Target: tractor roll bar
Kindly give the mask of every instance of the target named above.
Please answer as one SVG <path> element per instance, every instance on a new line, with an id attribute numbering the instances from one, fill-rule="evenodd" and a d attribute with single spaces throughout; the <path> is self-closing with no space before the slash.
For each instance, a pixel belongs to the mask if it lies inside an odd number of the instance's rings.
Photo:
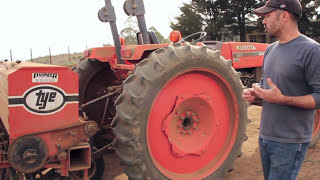
<path id="1" fill-rule="evenodd" d="M 105 22 L 109 22 L 110 24 L 111 29 L 115 47 L 116 49 L 116 53 L 119 65 L 120 64 L 124 64 L 124 61 L 122 60 L 120 50 L 121 52 L 121 46 L 119 38 L 119 36 L 116 24 L 116 17 L 114 8 L 111 3 L 111 0 L 105 0 L 105 6 L 99 10 L 98 15 L 100 21 Z M 146 22 L 144 17 L 145 11 L 143 0 L 126 0 L 124 5 L 124 9 L 125 13 L 129 16 L 136 16 L 137 18 L 139 29 L 142 35 L 143 40 L 143 44 L 150 44 L 149 34 L 147 30 Z"/>
<path id="2" fill-rule="evenodd" d="M 136 16 L 137 18 L 139 29 L 142 35 L 143 40 L 143 44 L 150 44 L 149 34 L 146 26 L 145 16 L 144 18 L 145 10 L 143 0 L 126 0 L 124 5 L 124 9 L 125 13 L 129 16 Z"/>
<path id="3" fill-rule="evenodd" d="M 99 18 L 101 22 L 105 22 L 103 23 L 109 22 L 110 24 L 111 29 L 114 42 L 114 46 L 115 46 L 118 63 L 119 64 L 124 64 L 124 61 L 122 60 L 120 50 L 121 52 L 121 46 L 118 32 L 116 22 L 116 17 L 115 13 L 114 8 L 111 3 L 111 0 L 105 0 L 105 6 L 99 10 L 98 15 Z"/>

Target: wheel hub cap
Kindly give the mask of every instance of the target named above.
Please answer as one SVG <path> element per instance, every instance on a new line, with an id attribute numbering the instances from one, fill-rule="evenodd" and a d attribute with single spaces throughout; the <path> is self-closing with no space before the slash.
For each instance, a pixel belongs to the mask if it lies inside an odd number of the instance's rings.
<path id="1" fill-rule="evenodd" d="M 173 110 L 164 120 L 164 124 L 163 129 L 172 147 L 171 151 L 176 157 L 180 157 L 188 155 L 200 155 L 206 151 L 213 135 L 215 133 L 209 129 L 211 122 L 206 119 L 211 116 L 212 118 L 212 98 L 205 94 L 199 95 L 187 94 L 189 95 L 182 95 L 178 97 L 175 105 Z"/>

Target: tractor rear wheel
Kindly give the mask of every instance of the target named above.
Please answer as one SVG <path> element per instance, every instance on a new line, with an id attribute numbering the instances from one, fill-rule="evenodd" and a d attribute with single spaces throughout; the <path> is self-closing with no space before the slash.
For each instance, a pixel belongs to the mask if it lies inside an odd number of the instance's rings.
<path id="1" fill-rule="evenodd" d="M 242 97 L 243 88 L 239 76 L 231 65 L 231 61 L 226 61 L 218 51 L 214 52 L 205 47 L 194 46 L 188 43 L 184 45 L 178 44 L 169 45 L 169 47 L 156 50 L 146 59 L 140 62 L 136 67 L 135 72 L 126 79 L 123 84 L 123 92 L 115 102 L 117 113 L 112 123 L 113 128 L 117 141 L 117 148 L 116 152 L 125 166 L 123 171 L 132 179 L 222 179 L 224 174 L 233 168 L 233 163 L 236 158 L 241 155 L 241 145 L 246 138 L 247 112 L 247 104 Z"/>
<path id="2" fill-rule="evenodd" d="M 108 87 L 114 85 L 116 78 L 112 72 L 109 63 L 102 62 L 98 60 L 86 59 L 81 59 L 78 63 L 77 67 L 73 70 L 79 75 L 79 104 L 81 105 L 86 103 L 103 95 L 108 93 Z M 89 119 L 95 121 L 99 124 L 103 115 L 105 100 L 102 100 L 98 102 L 87 106 L 84 110 Z"/>
<path id="3" fill-rule="evenodd" d="M 311 148 L 315 146 L 316 146 L 320 139 L 320 109 L 319 109 L 317 110 L 316 111 L 315 119 L 314 121 L 314 125 L 312 137 L 312 142 L 311 140 L 310 145 L 309 147 Z"/>
<path id="4" fill-rule="evenodd" d="M 109 63 L 93 59 L 88 59 L 84 58 L 79 61 L 77 66 L 74 70 L 79 76 L 79 106 L 98 98 L 109 93 L 108 87 L 120 84 L 111 69 Z M 111 122 L 115 114 L 115 109 L 113 103 L 113 99 L 115 99 L 116 95 L 112 97 L 110 101 L 103 99 L 99 101 L 89 105 L 84 108 L 80 109 L 80 116 L 84 116 L 83 113 L 84 112 L 88 119 L 96 121 L 100 127 L 100 131 L 95 134 L 91 139 L 93 140 L 92 144 L 99 149 L 112 142 L 114 137 L 113 133 L 111 128 L 102 128 L 107 125 L 112 123 Z M 108 107 L 105 111 L 106 103 L 108 103 Z M 104 117 L 106 119 L 101 119 Z"/>

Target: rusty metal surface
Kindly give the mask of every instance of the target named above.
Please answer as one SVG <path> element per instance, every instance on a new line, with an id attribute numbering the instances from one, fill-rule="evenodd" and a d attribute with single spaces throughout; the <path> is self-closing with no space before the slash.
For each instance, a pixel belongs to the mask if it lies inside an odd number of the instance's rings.
<path id="1" fill-rule="evenodd" d="M 68 175 L 67 161 L 65 151 L 69 149 L 74 149 L 78 147 L 74 147 L 82 142 L 86 142 L 88 138 L 95 134 L 98 130 L 98 126 L 96 122 L 92 121 L 85 121 L 81 120 L 80 122 L 72 125 L 68 127 L 64 127 L 60 129 L 55 129 L 51 131 L 35 133 L 21 136 L 12 142 L 8 150 L 9 162 L 10 165 L 20 172 L 29 173 L 34 172 L 42 168 L 47 167 L 53 167 L 61 169 L 61 175 Z M 89 153 L 85 153 L 82 158 L 90 162 L 91 150 Z M 5 161 L 1 162 L 5 168 L 7 165 Z"/>
<path id="2" fill-rule="evenodd" d="M 68 165 L 69 171 L 76 171 L 80 170 L 89 169 L 91 166 L 91 149 L 89 144 L 87 143 L 81 143 L 75 146 L 74 146 L 68 150 Z"/>
<path id="3" fill-rule="evenodd" d="M 46 142 L 48 142 L 49 151 L 49 155 L 52 159 L 57 156 L 60 152 L 64 151 L 80 143 L 80 142 L 87 141 L 87 139 L 96 133 L 99 129 L 97 123 L 93 121 L 83 121 L 78 123 L 77 123 L 73 126 L 69 127 L 39 134 Z"/>

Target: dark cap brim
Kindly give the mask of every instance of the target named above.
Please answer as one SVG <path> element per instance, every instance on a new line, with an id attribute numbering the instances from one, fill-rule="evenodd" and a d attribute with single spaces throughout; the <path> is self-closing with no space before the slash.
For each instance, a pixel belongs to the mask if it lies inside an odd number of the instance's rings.
<path id="1" fill-rule="evenodd" d="M 277 9 L 277 8 L 265 6 L 258 8 L 253 11 L 253 12 L 259 16 L 262 16 Z"/>

